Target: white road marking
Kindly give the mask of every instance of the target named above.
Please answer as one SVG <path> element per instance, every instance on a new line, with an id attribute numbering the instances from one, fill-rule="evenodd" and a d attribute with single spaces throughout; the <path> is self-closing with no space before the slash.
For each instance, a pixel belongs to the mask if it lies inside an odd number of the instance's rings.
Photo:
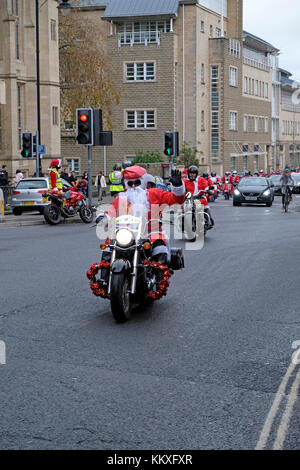
<path id="1" fill-rule="evenodd" d="M 285 395 L 286 386 L 287 386 L 289 379 L 295 368 L 295 364 L 291 363 L 278 389 L 274 400 L 271 408 L 267 417 L 258 442 L 256 446 L 255 450 L 263 450 L 265 447 L 269 437 L 271 430 L 271 428 L 280 406 L 282 400 Z"/>
<path id="2" fill-rule="evenodd" d="M 282 417 L 281 422 L 278 429 L 277 436 L 276 440 L 273 447 L 273 450 L 281 450 L 283 446 L 287 433 L 288 428 L 294 405 L 298 396 L 298 391 L 300 383 L 300 370 L 299 370 L 293 383 L 285 411 Z"/>

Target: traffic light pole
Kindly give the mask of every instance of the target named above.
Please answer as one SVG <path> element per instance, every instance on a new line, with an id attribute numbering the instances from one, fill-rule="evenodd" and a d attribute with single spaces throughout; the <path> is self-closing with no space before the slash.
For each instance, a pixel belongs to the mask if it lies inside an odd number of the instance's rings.
<path id="1" fill-rule="evenodd" d="M 90 209 L 92 206 L 92 147 L 90 144 L 88 147 L 88 203 Z"/>
<path id="2" fill-rule="evenodd" d="M 36 69 L 37 101 L 37 128 L 38 130 L 37 135 L 39 136 L 38 140 L 40 143 L 41 133 L 41 125 L 40 92 L 40 52 L 39 29 L 39 0 L 36 0 L 36 56 Z M 40 171 L 40 162 L 38 152 L 38 143 L 37 148 L 36 160 L 37 164 L 36 169 L 36 177 L 39 177 Z"/>
<path id="3" fill-rule="evenodd" d="M 39 149 L 39 133 L 37 130 L 36 137 L 36 177 L 39 177 L 40 175 L 40 166 Z"/>

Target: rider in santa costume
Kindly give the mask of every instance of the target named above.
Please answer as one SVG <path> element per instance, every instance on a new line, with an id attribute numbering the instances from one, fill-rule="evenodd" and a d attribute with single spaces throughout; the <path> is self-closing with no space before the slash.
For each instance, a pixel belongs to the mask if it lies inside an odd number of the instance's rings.
<path id="1" fill-rule="evenodd" d="M 157 219 L 161 219 L 161 214 L 165 205 L 170 206 L 183 203 L 185 198 L 185 188 L 182 182 L 181 176 L 181 172 L 177 170 L 172 171 L 171 181 L 171 193 L 157 188 L 146 189 L 147 177 L 147 173 L 145 169 L 139 166 L 133 166 L 123 170 L 123 175 L 125 187 L 125 191 L 117 196 L 106 214 L 102 214 L 97 217 L 96 224 L 105 216 L 109 219 L 124 215 L 130 214 L 138 217 L 142 216 L 149 220 Z M 161 227 L 161 223 L 152 221 L 149 225 L 150 233 L 150 239 L 153 245 L 152 254 L 152 260 L 159 261 L 165 263 L 170 262 L 170 246 L 167 238 Z"/>
<path id="2" fill-rule="evenodd" d="M 191 193 L 194 196 L 196 205 L 197 205 L 197 199 L 199 199 L 201 204 L 204 206 L 204 211 L 209 214 L 212 225 L 214 225 L 214 221 L 210 212 L 208 200 L 203 193 L 209 189 L 209 182 L 204 178 L 198 176 L 198 170 L 197 166 L 193 165 L 188 168 L 188 172 L 187 174 L 188 178 L 183 180 L 185 187 L 186 191 Z"/>

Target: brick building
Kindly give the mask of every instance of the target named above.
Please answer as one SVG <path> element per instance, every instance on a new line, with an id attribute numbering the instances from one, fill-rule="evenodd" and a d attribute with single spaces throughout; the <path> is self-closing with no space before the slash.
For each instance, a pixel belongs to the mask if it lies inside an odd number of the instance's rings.
<path id="1" fill-rule="evenodd" d="M 30 161 L 22 158 L 20 154 L 21 146 L 21 133 L 25 130 L 35 132 L 37 128 L 36 60 L 35 51 L 36 47 L 35 12 L 35 2 L 26 0 L 1 0 L 0 5 L 0 143 L 0 165 L 7 164 L 10 176 L 14 175 L 17 169 L 21 169 L 25 175 L 32 175 L 35 171 L 35 160 Z M 58 49 L 58 17 L 58 0 L 50 0 L 46 2 L 40 2 L 40 59 L 41 81 L 41 132 L 42 142 L 46 147 L 46 153 L 42 165 L 44 172 L 48 168 L 50 159 L 60 155 L 60 115 Z"/>

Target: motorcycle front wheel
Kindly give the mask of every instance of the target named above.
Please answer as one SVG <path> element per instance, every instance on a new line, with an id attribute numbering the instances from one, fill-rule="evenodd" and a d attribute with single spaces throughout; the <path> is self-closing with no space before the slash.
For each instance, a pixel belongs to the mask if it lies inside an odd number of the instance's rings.
<path id="1" fill-rule="evenodd" d="M 83 222 L 88 224 L 92 222 L 93 220 L 93 211 L 86 206 L 87 205 L 82 205 L 79 213 L 80 217 Z"/>
<path id="2" fill-rule="evenodd" d="M 44 217 L 47 223 L 51 225 L 56 225 L 60 223 L 62 219 L 61 212 L 59 208 L 55 205 L 54 204 L 50 204 L 44 207 Z"/>
<path id="3" fill-rule="evenodd" d="M 195 215 L 191 212 L 187 212 L 189 213 L 186 213 L 184 218 L 185 230 L 185 234 L 188 241 L 192 241 L 191 242 L 196 240 L 196 220 Z"/>
<path id="4" fill-rule="evenodd" d="M 132 306 L 131 301 L 129 289 L 129 279 L 127 273 L 119 273 L 117 274 L 112 274 L 111 283 L 110 298 L 112 315 L 117 323 L 123 323 L 129 320 Z"/>

